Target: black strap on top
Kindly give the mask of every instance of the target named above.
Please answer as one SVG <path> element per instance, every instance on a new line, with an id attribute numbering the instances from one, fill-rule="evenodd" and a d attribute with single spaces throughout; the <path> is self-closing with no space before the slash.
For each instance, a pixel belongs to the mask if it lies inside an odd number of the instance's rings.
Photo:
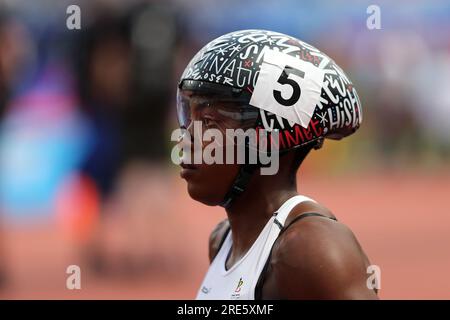
<path id="1" fill-rule="evenodd" d="M 238 196 L 244 192 L 253 174 L 258 167 L 257 165 L 253 164 L 244 164 L 241 165 L 238 173 L 234 180 L 232 185 L 226 194 L 220 206 L 226 208 L 230 207 L 232 203 Z"/>
<path id="2" fill-rule="evenodd" d="M 280 236 L 282 232 L 283 232 L 290 226 L 295 222 L 303 218 L 309 217 L 312 216 L 318 216 L 326 218 L 337 221 L 338 220 L 334 217 L 331 217 L 317 213 L 313 212 L 306 212 L 308 213 L 303 213 L 297 216 L 286 226 L 283 227 L 280 233 Z"/>
<path id="3" fill-rule="evenodd" d="M 263 269 L 259 277 L 257 284 L 255 288 L 255 292 L 254 294 L 255 300 L 262 300 L 262 290 L 263 286 L 266 276 L 266 274 L 270 264 L 272 254 L 273 246 L 272 247 Z M 298 215 L 294 218 L 288 225 L 281 228 L 281 225 L 276 218 L 274 221 L 279 226 L 281 230 L 279 234 L 277 239 L 295 222 L 304 218 L 314 216 L 318 216 L 326 218 L 337 221 L 336 217 L 331 217 L 317 213 L 313 212 L 309 212 Z"/>

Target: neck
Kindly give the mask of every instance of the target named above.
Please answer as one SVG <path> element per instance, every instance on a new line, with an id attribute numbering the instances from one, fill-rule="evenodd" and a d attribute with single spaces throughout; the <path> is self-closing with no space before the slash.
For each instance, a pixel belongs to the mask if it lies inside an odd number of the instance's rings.
<path id="1" fill-rule="evenodd" d="M 288 199 L 297 194 L 295 183 L 289 182 L 289 179 L 281 179 L 276 176 L 262 176 L 255 173 L 247 187 L 244 193 L 235 199 L 231 207 L 226 209 L 232 232 L 233 246 L 230 261 L 236 261 L 248 251 L 274 212 Z"/>

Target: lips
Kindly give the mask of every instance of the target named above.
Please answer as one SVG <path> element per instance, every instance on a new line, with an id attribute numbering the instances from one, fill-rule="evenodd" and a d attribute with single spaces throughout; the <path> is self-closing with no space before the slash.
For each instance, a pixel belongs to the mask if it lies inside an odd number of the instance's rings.
<path id="1" fill-rule="evenodd" d="M 191 169 L 193 170 L 197 169 L 195 165 L 191 164 L 186 164 L 182 162 L 180 165 L 183 169 Z"/>
<path id="2" fill-rule="evenodd" d="M 181 178 L 188 179 L 192 177 L 195 174 L 198 169 L 195 165 L 182 163 L 180 165 L 182 168 L 180 174 Z"/>

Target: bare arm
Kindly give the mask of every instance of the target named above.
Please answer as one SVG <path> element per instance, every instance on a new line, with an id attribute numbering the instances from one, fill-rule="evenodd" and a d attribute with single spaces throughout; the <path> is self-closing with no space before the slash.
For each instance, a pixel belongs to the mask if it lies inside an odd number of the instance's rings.
<path id="1" fill-rule="evenodd" d="M 274 248 L 270 267 L 272 272 L 268 280 L 275 286 L 277 295 L 284 299 L 378 299 L 376 292 L 368 288 L 366 282 L 369 275 L 366 272 L 369 262 L 352 232 L 343 224 L 326 218 L 316 217 L 310 217 L 293 224 L 281 235 Z"/>

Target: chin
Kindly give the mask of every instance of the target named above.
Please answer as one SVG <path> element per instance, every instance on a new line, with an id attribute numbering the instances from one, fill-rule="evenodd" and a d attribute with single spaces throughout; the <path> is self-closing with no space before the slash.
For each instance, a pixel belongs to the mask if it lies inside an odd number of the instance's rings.
<path id="1" fill-rule="evenodd" d="M 194 200 L 204 204 L 208 206 L 215 206 L 219 205 L 222 201 L 223 197 L 218 199 L 217 194 L 211 194 L 211 189 L 207 190 L 198 186 L 188 183 L 187 187 L 189 196 Z"/>

